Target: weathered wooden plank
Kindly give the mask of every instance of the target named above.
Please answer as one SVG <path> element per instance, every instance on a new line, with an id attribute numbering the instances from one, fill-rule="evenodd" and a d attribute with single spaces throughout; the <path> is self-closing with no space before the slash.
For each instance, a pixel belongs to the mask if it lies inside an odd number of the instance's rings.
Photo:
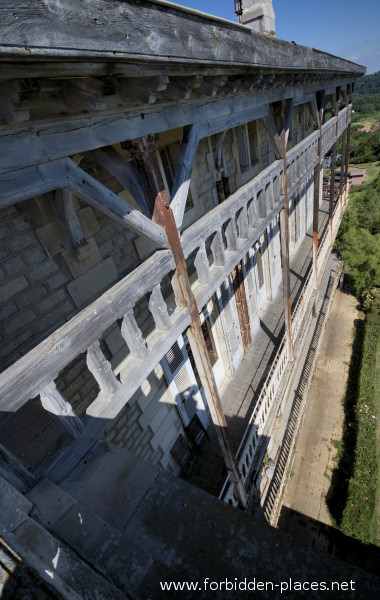
<path id="1" fill-rule="evenodd" d="M 121 223 L 136 233 L 144 235 L 160 247 L 167 247 L 167 241 L 165 232 L 161 227 L 153 222 L 91 176 L 77 166 L 71 159 L 67 159 L 68 163 L 69 184 L 68 187 L 76 195 L 93 206 L 104 212 L 113 219 Z"/>
<path id="2" fill-rule="evenodd" d="M 287 99 L 284 114 L 284 120 L 285 140 L 287 146 L 288 141 L 291 124 L 294 102 L 292 98 L 288 100 Z"/>
<path id="3" fill-rule="evenodd" d="M 43 164 L 36 166 L 19 169 L 2 174 L 1 178 L 0 199 L 0 208 L 2 208 L 35 196 L 43 194 L 64 186 L 68 184 L 68 177 L 67 164 L 65 159 L 61 159 L 47 164 Z"/>
<path id="4" fill-rule="evenodd" d="M 31 397 L 37 395 L 42 388 L 51 382 L 73 357 L 87 350 L 88 346 L 101 337 L 102 332 L 117 319 L 122 317 L 133 307 L 140 297 L 150 291 L 175 266 L 170 251 L 163 251 L 149 259 L 131 274 L 88 307 L 70 322 L 61 328 L 36 348 L 35 351 L 24 357 L 0 376 L 0 409 L 15 410 Z M 255 197 L 255 190 L 268 176 L 279 177 L 281 170 L 281 164 L 278 160 L 252 182 L 243 187 L 223 203 L 186 230 L 181 239 L 186 257 L 209 237 L 211 232 L 221 228 L 223 224 L 249 202 Z M 250 223 L 253 229 L 248 240 L 238 246 L 238 251 L 228 255 L 225 267 L 212 274 L 212 280 L 200 297 L 200 309 L 210 296 L 226 275 L 237 263 L 252 244 L 265 230 L 265 225 L 281 208 L 283 204 L 282 199 L 272 213 L 262 223 Z M 299 145 L 288 154 L 296 156 L 314 143 L 314 133 L 306 141 Z M 326 131 L 330 124 L 326 124 L 321 131 Z"/>
<path id="5" fill-rule="evenodd" d="M 147 135 L 192 124 L 202 123 L 200 138 L 215 134 L 226 129 L 262 117 L 266 112 L 268 103 L 288 97 L 290 92 L 289 88 L 278 88 L 257 94 L 243 95 L 232 98 L 222 98 L 211 101 L 199 100 L 183 105 L 179 108 L 154 106 L 149 108 L 144 107 L 143 111 L 135 109 L 128 111 L 126 119 L 125 107 L 114 115 L 95 116 L 61 119 L 57 122 L 11 128 L 3 131 L 0 137 L 0 171 L 5 171 L 53 160 Z"/>
<path id="6" fill-rule="evenodd" d="M 206 243 L 202 243 L 196 255 L 194 262 L 197 272 L 199 282 L 207 284 L 210 280 L 210 267 L 209 262 L 206 251 L 205 244 Z"/>
<path id="7" fill-rule="evenodd" d="M 19 2 L 15 5 L 11 0 L 5 0 L 1 3 L 0 12 L 2 54 L 6 56 L 12 51 L 24 56 L 87 57 L 95 54 L 98 60 L 105 58 L 112 60 L 142 56 L 155 58 L 161 61 L 173 61 L 172 57 L 185 62 L 205 62 L 219 64 L 224 62 L 233 65 L 266 65 L 278 68 L 288 69 L 290 65 L 301 70 L 324 69 L 361 73 L 364 69 L 348 61 L 308 48 L 273 38 L 261 36 L 249 28 L 200 13 L 161 2 L 148 2 L 141 0 L 133 2 L 110 2 L 105 5 L 101 0 L 79 3 L 75 1 L 41 3 L 36 0 Z M 151 26 L 153 22 L 155 27 L 153 36 Z"/>
<path id="8" fill-rule="evenodd" d="M 171 321 L 168 312 L 167 306 L 162 295 L 161 288 L 158 283 L 153 289 L 149 301 L 149 309 L 154 319 L 157 329 L 163 331 L 170 329 L 171 325 Z"/>
<path id="9" fill-rule="evenodd" d="M 164 275 L 174 269 L 174 262 L 170 251 L 162 251 L 147 260 L 134 271 L 106 292 L 67 323 L 58 329 L 31 352 L 20 359 L 13 365 L 0 374 L 0 410 L 11 412 L 17 410 L 30 398 L 37 396 L 42 389 L 58 376 L 59 372 L 76 356 L 86 351 L 89 346 L 101 337 L 102 333 L 118 319 L 123 317 L 136 303 L 142 296 L 151 291 L 155 284 L 161 281 Z"/>
<path id="10" fill-rule="evenodd" d="M 249 222 L 247 210 L 247 207 L 243 207 L 240 212 L 237 219 L 238 232 L 239 238 L 247 239 L 249 235 L 248 229 L 249 227 Z"/>
<path id="11" fill-rule="evenodd" d="M 102 166 L 114 176 L 132 196 L 139 205 L 145 215 L 149 218 L 150 214 L 149 208 L 143 188 L 139 180 L 138 175 L 131 163 L 126 160 L 112 147 L 107 147 L 105 148 L 99 149 L 86 153 L 90 158 Z"/>
<path id="12" fill-rule="evenodd" d="M 46 410 L 57 417 L 59 421 L 72 437 L 75 438 L 80 434 L 84 427 L 84 426 L 80 418 L 75 412 L 68 401 L 64 398 L 57 388 L 54 382 L 52 382 L 40 392 L 40 401 L 45 410 Z"/>
<path id="13" fill-rule="evenodd" d="M 106 394 L 113 394 L 119 389 L 120 384 L 112 369 L 111 364 L 106 359 L 100 347 L 99 341 L 97 340 L 88 348 L 86 360 L 88 368 L 93 375 L 100 388 L 100 391 Z"/>
<path id="14" fill-rule="evenodd" d="M 182 309 L 178 315 L 170 330 L 160 337 L 144 359 L 139 364 L 135 364 L 133 369 L 129 374 L 127 378 L 116 393 L 109 395 L 107 399 L 103 397 L 100 401 L 96 400 L 88 407 L 85 418 L 86 426 L 82 432 L 49 467 L 44 476 L 59 484 L 66 477 L 104 433 L 112 421 L 121 411 L 149 374 L 169 350 L 181 334 L 190 325 L 190 317 L 187 309 Z"/>
<path id="15" fill-rule="evenodd" d="M 237 234 L 236 218 L 234 214 L 234 218 L 230 219 L 225 229 L 225 233 L 227 244 L 227 250 L 230 251 L 236 251 L 238 246 L 237 242 L 238 232 Z"/>
<path id="16" fill-rule="evenodd" d="M 199 141 L 199 132 L 198 127 L 193 125 L 189 128 L 185 128 L 184 132 L 184 136 L 178 161 L 174 180 L 170 203 L 172 208 L 177 227 L 181 227 L 189 190 L 191 175 L 197 148 Z"/>
<path id="17" fill-rule="evenodd" d="M 123 338 L 127 344 L 132 356 L 143 358 L 147 354 L 148 350 L 145 342 L 143 338 L 142 333 L 138 325 L 134 316 L 133 309 L 124 316 L 121 327 L 121 334 Z"/>
<path id="18" fill-rule="evenodd" d="M 269 105 L 268 105 L 266 114 L 262 117 L 262 121 L 269 135 L 272 147 L 276 157 L 276 159 L 280 159 L 282 155 L 282 150 L 280 138 L 277 129 L 271 110 Z"/>
<path id="19" fill-rule="evenodd" d="M 73 247 L 78 247 L 86 241 L 74 206 L 73 196 L 69 190 L 65 189 L 57 189 L 52 200 L 52 204 L 55 212 L 69 239 Z"/>
<path id="20" fill-rule="evenodd" d="M 211 248 L 214 258 L 214 264 L 221 267 L 224 266 L 226 258 L 225 255 L 225 249 L 222 234 L 219 228 L 215 233 L 212 240 L 211 244 Z"/>
<path id="21" fill-rule="evenodd" d="M 101 82 L 93 78 L 82 78 L 78 80 L 64 80 L 62 90 L 64 100 L 67 105 L 76 108 L 80 111 L 101 111 L 106 108 L 106 104 L 102 95 L 102 87 Z"/>

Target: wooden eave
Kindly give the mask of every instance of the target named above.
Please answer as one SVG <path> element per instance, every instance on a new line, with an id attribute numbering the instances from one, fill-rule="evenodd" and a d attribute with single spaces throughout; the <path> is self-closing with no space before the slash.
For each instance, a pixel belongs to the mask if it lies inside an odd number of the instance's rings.
<path id="1" fill-rule="evenodd" d="M 36 0 L 16 4 L 10 0 L 4 0 L 0 7 L 0 61 L 5 64 L 10 61 L 35 66 L 40 61 L 70 62 L 72 67 L 71 76 L 75 76 L 76 65 L 86 62 L 107 64 L 110 73 L 115 73 L 114 67 L 119 63 L 172 65 L 215 66 L 289 70 L 294 71 L 328 71 L 359 76 L 366 72 L 364 68 L 349 61 L 306 47 L 262 35 L 247 27 L 192 11 L 182 10 L 177 6 L 164 3 L 141 0 L 112 1 L 108 0 L 93 0 L 89 2 L 79 2 L 75 0 L 40 2 Z"/>

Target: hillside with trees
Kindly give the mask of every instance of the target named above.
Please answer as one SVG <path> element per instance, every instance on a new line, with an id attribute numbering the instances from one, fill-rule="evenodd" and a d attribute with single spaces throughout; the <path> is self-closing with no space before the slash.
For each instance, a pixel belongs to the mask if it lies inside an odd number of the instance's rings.
<path id="1" fill-rule="evenodd" d="M 362 78 L 355 87 L 353 120 L 351 129 L 350 164 L 360 163 L 374 174 L 372 181 L 358 186 L 351 186 L 349 194 L 350 200 L 343 218 L 336 245 L 343 257 L 345 277 L 360 302 L 361 307 L 366 313 L 366 319 L 357 321 L 346 394 L 343 403 L 345 414 L 345 422 L 342 441 L 337 444 L 338 454 L 327 501 L 334 521 L 346 535 L 356 537 L 364 542 L 380 545 L 380 297 L 380 87 L 380 72 Z M 363 127 L 370 127 L 370 132 L 359 131 Z"/>
<path id="2" fill-rule="evenodd" d="M 355 86 L 353 105 L 352 123 L 350 143 L 350 164 L 361 164 L 380 160 L 380 72 L 362 77 Z M 338 152 L 341 152 L 341 143 L 338 147 Z"/>

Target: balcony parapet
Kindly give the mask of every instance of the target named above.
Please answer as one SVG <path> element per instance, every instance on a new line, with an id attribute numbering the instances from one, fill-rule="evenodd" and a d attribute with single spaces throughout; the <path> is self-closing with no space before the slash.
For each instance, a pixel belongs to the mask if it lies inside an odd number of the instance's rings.
<path id="1" fill-rule="evenodd" d="M 96 348 L 97 361 L 88 360 L 88 365 L 100 387 L 100 394 L 87 409 L 87 416 L 99 417 L 100 427 L 104 430 L 105 424 L 115 417 L 178 338 L 190 324 L 190 315 L 186 309 L 176 306 L 170 313 L 161 292 L 163 279 L 174 269 L 174 260 L 171 251 L 165 249 L 157 252 L 99 298 L 0 375 L 0 411 L 14 412 L 26 402 L 51 386 L 61 370 L 82 352 L 93 357 Z M 271 220 L 281 211 L 284 202 L 281 192 L 283 164 L 279 159 L 181 234 L 181 241 L 185 257 L 194 252 L 197 276 L 192 285 L 199 312 L 224 280 L 266 229 Z M 117 386 L 110 386 L 99 373 L 111 368 L 97 345 L 105 331 L 118 320 L 122 320 L 121 332 L 129 352 L 123 364 L 114 367 L 114 372 L 121 376 Z M 316 131 L 289 152 L 287 157 L 292 188 L 299 186 L 314 166 L 317 139 L 320 134 Z M 332 119 L 322 127 L 322 139 L 327 152 L 349 122 L 350 110 L 345 108 L 339 116 Z M 134 317 L 134 307 L 145 295 L 150 295 L 149 309 L 156 329 L 145 339 Z M 277 380 L 281 375 L 285 358 L 279 356 L 273 377 Z M 85 415 L 80 438 L 89 434 Z M 210 245 L 214 259 L 211 263 L 205 249 Z M 88 440 L 90 444 L 94 434 L 91 430 Z"/>

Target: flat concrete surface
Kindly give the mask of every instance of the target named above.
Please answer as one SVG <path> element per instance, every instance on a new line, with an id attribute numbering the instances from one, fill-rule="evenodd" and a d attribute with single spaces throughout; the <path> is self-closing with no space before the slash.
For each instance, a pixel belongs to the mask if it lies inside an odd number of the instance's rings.
<path id="1" fill-rule="evenodd" d="M 350 294 L 338 289 L 335 293 L 314 377 L 309 391 L 307 411 L 304 423 L 296 443 L 295 457 L 283 501 L 285 506 L 328 525 L 332 525 L 325 499 L 329 488 L 336 452 L 334 442 L 341 439 L 344 417 L 342 401 L 345 391 L 352 348 L 354 321 L 364 316 L 358 311 L 356 298 Z"/>

